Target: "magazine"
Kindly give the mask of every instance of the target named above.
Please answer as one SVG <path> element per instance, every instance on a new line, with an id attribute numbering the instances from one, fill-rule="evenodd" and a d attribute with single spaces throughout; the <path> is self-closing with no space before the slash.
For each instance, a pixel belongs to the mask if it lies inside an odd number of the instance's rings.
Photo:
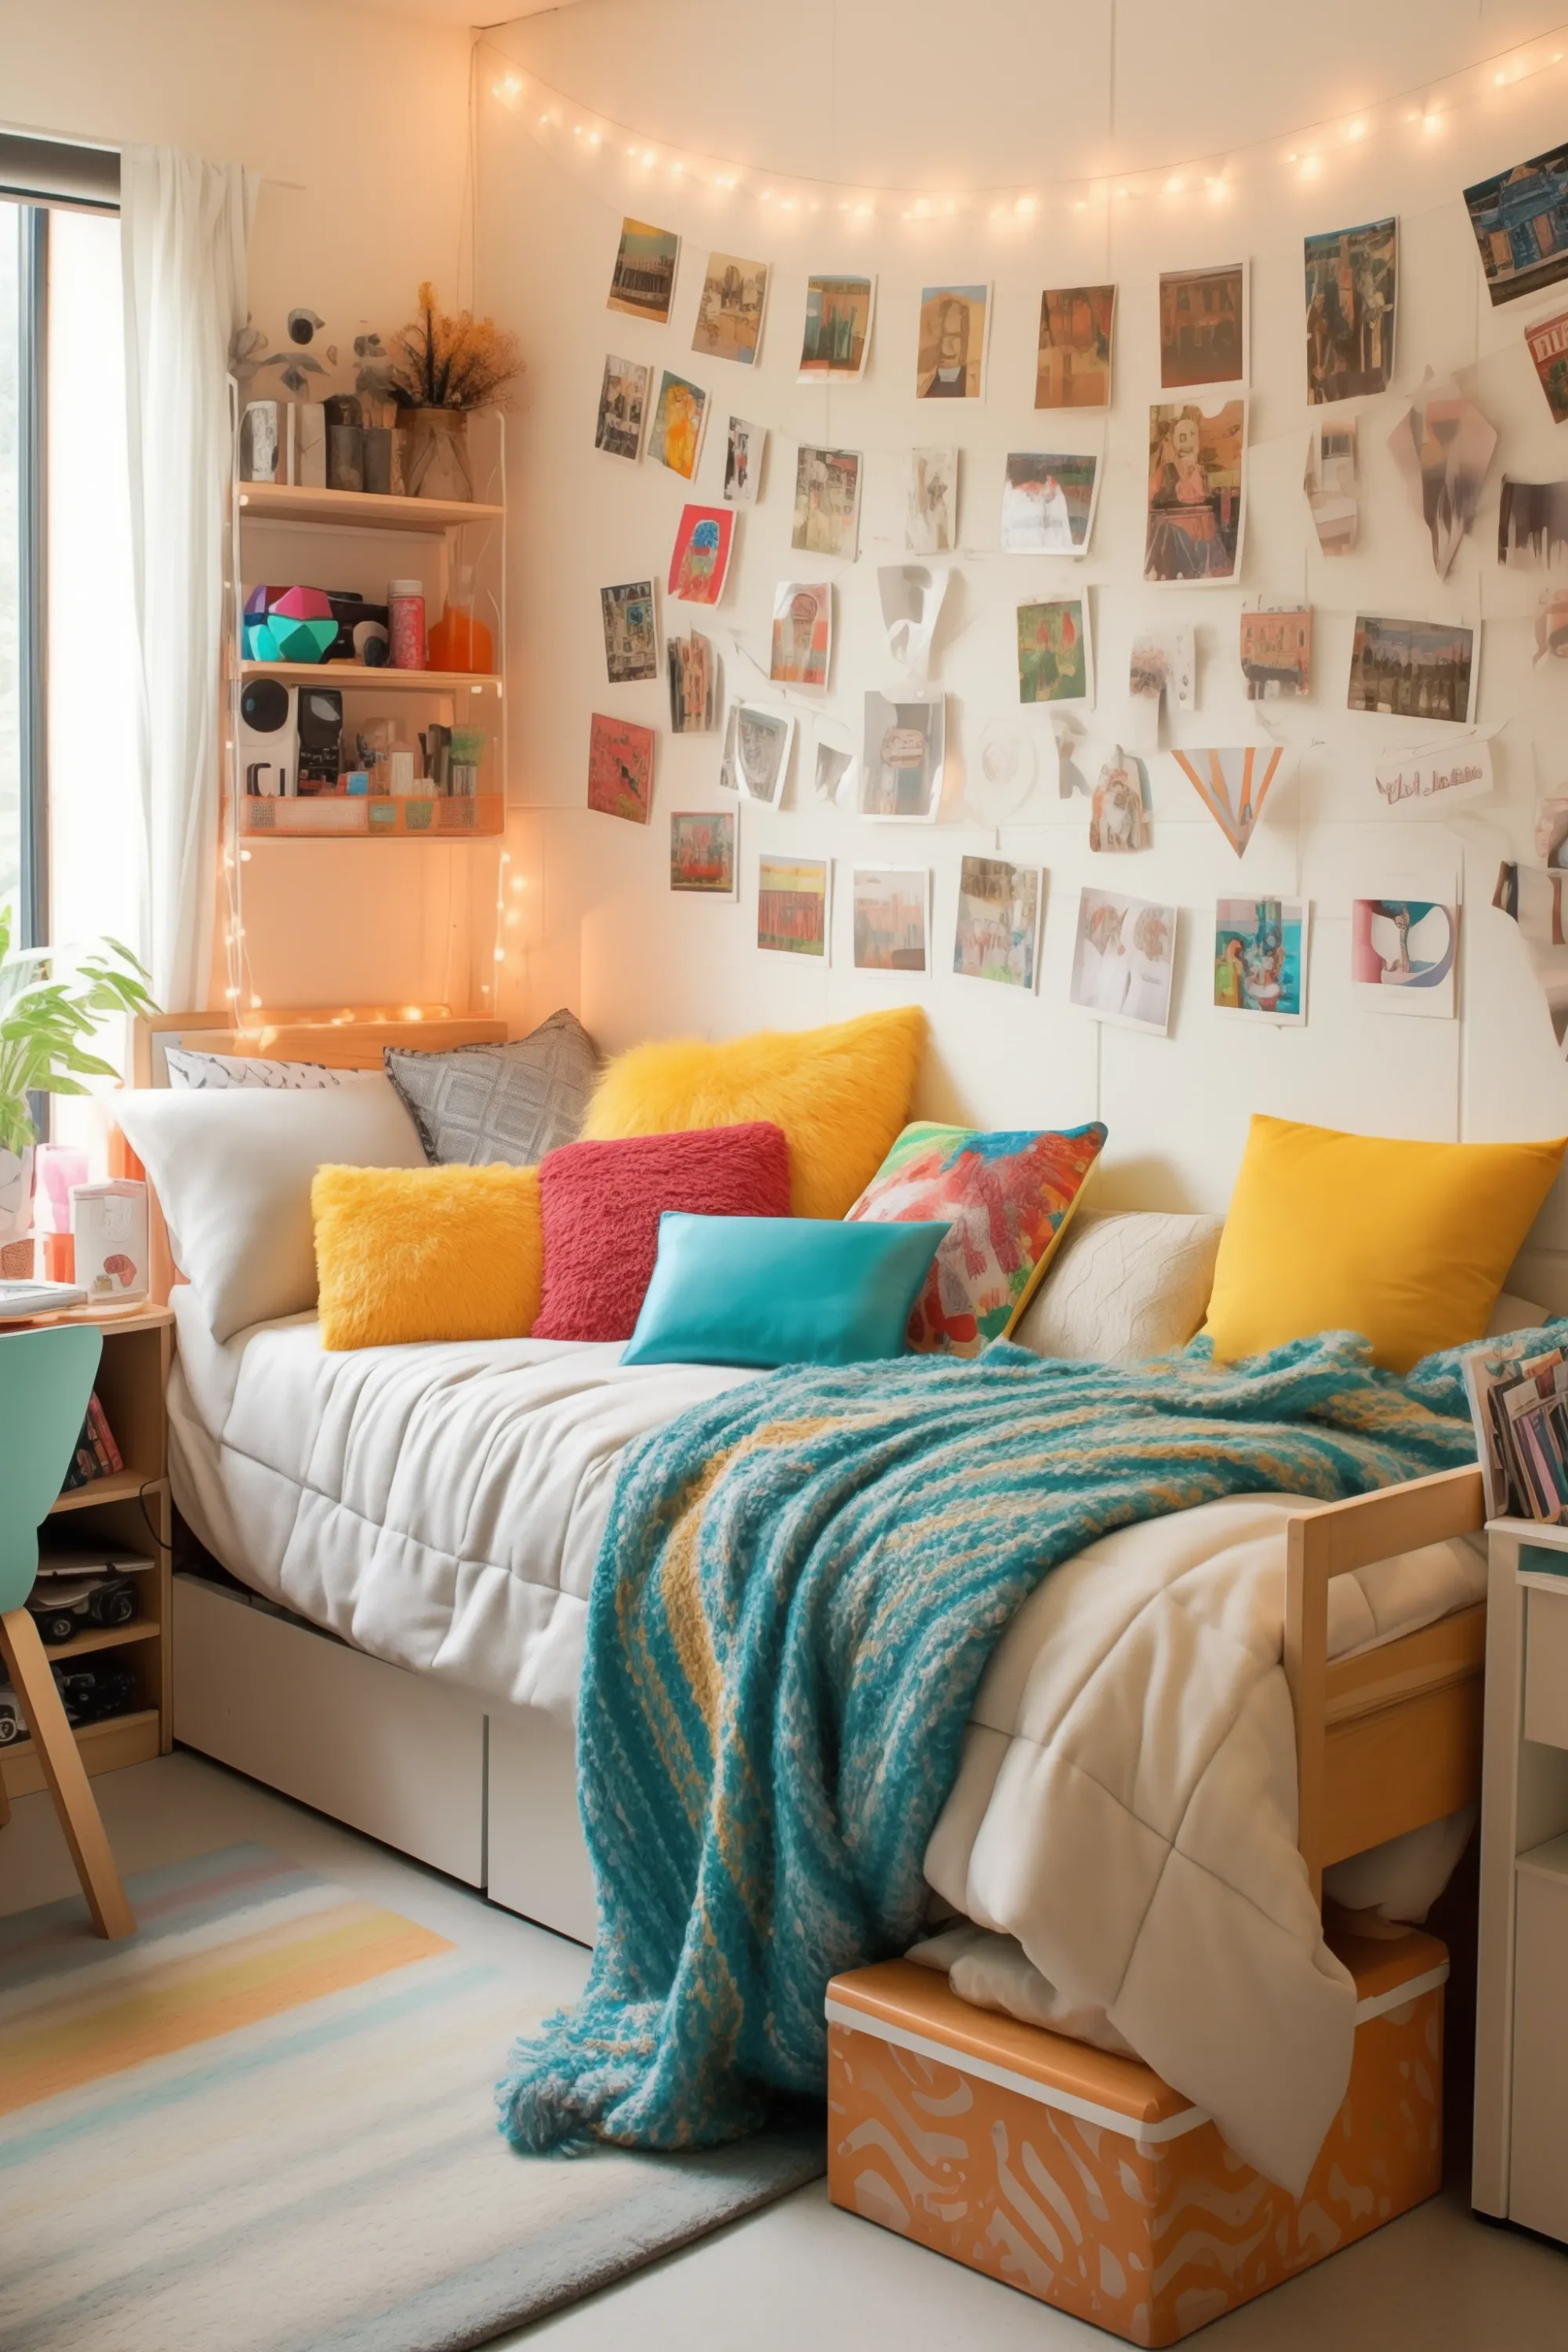
<path id="1" fill-rule="evenodd" d="M 1512 1342 L 1502 1340 L 1465 1356 L 1463 1369 L 1482 1474 L 1487 1518 L 1512 1517 L 1552 1523 L 1568 1523 L 1568 1362 L 1561 1349 L 1529 1352 L 1539 1335 L 1527 1332 Z"/>

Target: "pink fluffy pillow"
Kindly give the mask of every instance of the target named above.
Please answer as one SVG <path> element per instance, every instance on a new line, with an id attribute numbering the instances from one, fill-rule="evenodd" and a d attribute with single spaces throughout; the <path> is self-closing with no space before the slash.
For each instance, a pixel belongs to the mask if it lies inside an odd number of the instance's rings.
<path id="1" fill-rule="evenodd" d="M 542 1294 L 531 1337 L 556 1340 L 614 1341 L 631 1338 L 656 1262 L 660 1213 L 666 1210 L 709 1215 L 786 1217 L 791 1213 L 788 1145 L 783 1129 L 769 1122 L 756 1122 L 734 1127 L 567 1145 L 546 1155 L 539 1168 L 544 1252 Z"/>

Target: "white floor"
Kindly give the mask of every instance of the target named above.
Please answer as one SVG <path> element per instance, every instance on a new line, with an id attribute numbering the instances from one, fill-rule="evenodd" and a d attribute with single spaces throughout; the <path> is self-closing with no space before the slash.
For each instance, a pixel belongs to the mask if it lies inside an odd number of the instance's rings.
<path id="1" fill-rule="evenodd" d="M 831 2208 L 819 2184 L 500 2344 L 542 2346 L 550 2352 L 1089 2352 L 1114 2340 Z M 1211 2329 L 1198 2340 L 1218 2352 L 1551 2352 L 1568 2347 L 1568 2252 L 1474 2221 L 1460 2197 L 1440 2199 Z M 251 1837 L 479 1948 L 531 1948 L 531 1975 L 542 1967 L 569 1999 L 587 1968 L 584 1952 L 489 1906 L 479 1897 L 221 1769 L 184 1754 L 100 1779 L 96 1785 L 112 1845 L 126 1874 Z M 0 1916 L 72 1893 L 76 1882 L 46 1798 L 21 1800 L 0 1837 Z"/>

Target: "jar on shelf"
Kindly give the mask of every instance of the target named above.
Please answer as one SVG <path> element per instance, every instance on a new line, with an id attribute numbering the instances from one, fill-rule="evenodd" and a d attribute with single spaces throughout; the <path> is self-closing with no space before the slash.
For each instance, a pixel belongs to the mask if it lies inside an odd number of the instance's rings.
<path id="1" fill-rule="evenodd" d="M 421 670 L 427 667 L 425 620 L 425 596 L 421 580 L 392 581 L 388 593 L 390 654 L 391 667 L 404 670 Z"/>

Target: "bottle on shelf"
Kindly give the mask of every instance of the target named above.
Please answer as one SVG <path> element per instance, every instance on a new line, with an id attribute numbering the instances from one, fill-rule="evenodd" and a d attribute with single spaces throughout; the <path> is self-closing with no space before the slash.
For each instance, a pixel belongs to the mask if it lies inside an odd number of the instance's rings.
<path id="1" fill-rule="evenodd" d="M 441 671 L 487 675 L 493 669 L 493 648 L 490 632 L 474 614 L 474 572 L 470 565 L 458 569 L 453 588 L 439 620 L 428 630 L 429 667 Z"/>
<path id="2" fill-rule="evenodd" d="M 429 666 L 426 648 L 425 600 L 421 580 L 392 580 L 388 593 L 390 657 L 392 667 L 403 670 L 421 670 Z"/>

